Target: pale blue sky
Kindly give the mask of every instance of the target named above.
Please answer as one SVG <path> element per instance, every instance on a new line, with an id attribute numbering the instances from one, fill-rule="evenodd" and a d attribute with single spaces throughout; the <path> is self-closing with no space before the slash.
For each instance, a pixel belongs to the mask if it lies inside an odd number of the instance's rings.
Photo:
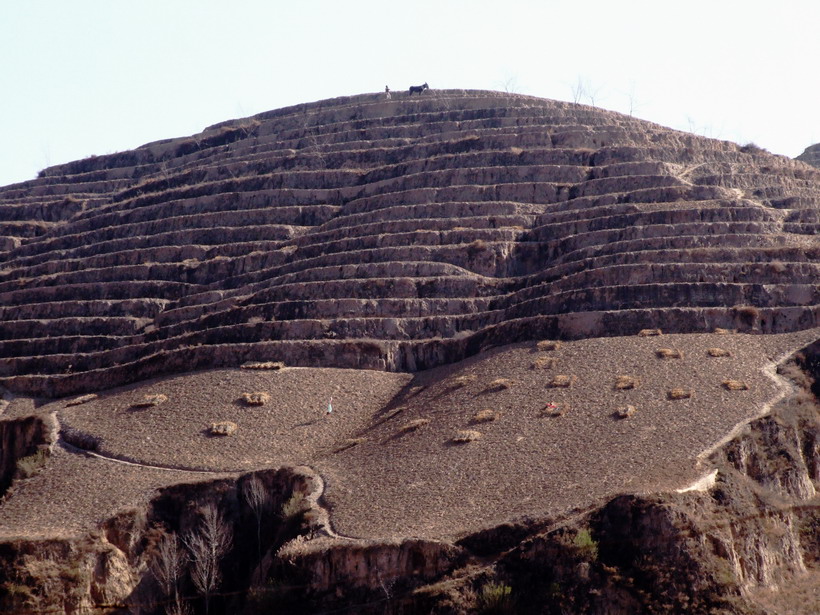
<path id="1" fill-rule="evenodd" d="M 771 151 L 792 157 L 820 139 L 820 87 L 818 77 L 820 3 L 815 0 L 694 0 L 688 1 L 526 0 L 413 0 L 399 3 L 386 0 L 292 0 L 288 2 L 253 0 L 1 0 L 0 9 L 0 186 L 32 178 L 44 167 L 88 156 L 130 149 L 151 141 L 192 134 L 214 123 L 298 103 L 380 90 L 387 84 L 396 90 L 427 81 L 432 88 L 496 89 L 572 101 L 574 88 L 581 81 L 597 105 L 679 129 L 742 143 L 753 142 Z"/>

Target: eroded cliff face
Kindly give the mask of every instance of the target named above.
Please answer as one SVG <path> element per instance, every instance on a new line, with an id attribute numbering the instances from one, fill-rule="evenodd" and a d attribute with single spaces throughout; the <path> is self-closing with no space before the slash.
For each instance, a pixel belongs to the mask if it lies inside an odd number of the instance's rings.
<path id="1" fill-rule="evenodd" d="M 28 472 L 36 471 L 36 467 L 48 453 L 56 438 L 56 430 L 53 418 L 48 416 L 31 416 L 0 421 L 0 498 L 6 492 L 16 475 L 24 475 Z M 29 462 L 22 467 L 18 467 L 18 462 L 25 458 L 29 458 Z"/>

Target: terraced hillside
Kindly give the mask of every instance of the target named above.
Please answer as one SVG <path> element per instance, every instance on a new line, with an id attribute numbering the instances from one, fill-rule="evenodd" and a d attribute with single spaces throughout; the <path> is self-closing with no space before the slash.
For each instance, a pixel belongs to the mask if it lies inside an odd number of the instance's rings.
<path id="1" fill-rule="evenodd" d="M 13 390 L 61 395 L 177 370 L 287 357 L 292 364 L 414 371 L 461 358 L 490 343 L 543 336 L 572 338 L 633 333 L 649 326 L 671 331 L 710 331 L 717 327 L 782 333 L 818 325 L 820 172 L 799 162 L 683 133 L 600 109 L 522 96 L 476 91 L 440 91 L 413 98 L 361 95 L 296 106 L 214 126 L 200 134 L 45 169 L 37 180 L 0 189 L 2 330 L 0 382 Z"/>

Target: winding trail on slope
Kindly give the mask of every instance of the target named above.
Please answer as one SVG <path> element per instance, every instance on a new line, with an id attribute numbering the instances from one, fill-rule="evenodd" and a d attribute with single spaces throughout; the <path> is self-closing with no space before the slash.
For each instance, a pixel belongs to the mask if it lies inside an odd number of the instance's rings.
<path id="1" fill-rule="evenodd" d="M 107 462 L 133 467 L 169 472 L 192 473 L 216 477 L 235 476 L 248 472 L 248 470 L 227 470 L 219 471 L 167 466 L 156 464 L 150 464 L 127 460 L 89 450 L 73 445 L 65 440 L 57 411 L 51 414 L 56 435 L 55 444 L 71 454 L 83 455 Z M 337 533 L 333 528 L 328 510 L 321 503 L 325 488 L 325 482 L 321 475 L 313 468 L 309 466 L 302 465 L 291 468 L 296 472 L 301 473 L 314 487 L 304 495 L 309 510 L 315 511 L 319 518 L 316 523 L 317 532 L 331 538 L 347 540 L 359 540 L 353 537 Z"/>

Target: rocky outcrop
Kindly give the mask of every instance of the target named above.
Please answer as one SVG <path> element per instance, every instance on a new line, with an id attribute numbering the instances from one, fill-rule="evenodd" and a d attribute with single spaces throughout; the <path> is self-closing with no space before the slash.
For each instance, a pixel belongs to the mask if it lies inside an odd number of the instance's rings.
<path id="1" fill-rule="evenodd" d="M 44 463 L 49 450 L 56 440 L 56 429 L 53 417 L 49 416 L 30 416 L 28 417 L 5 420 L 0 420 L 0 498 L 6 492 L 15 477 L 21 473 L 36 471 L 38 465 Z M 18 461 L 25 458 L 29 458 L 29 467 L 24 469 L 18 468 Z"/>
<path id="2" fill-rule="evenodd" d="M 517 95 L 452 90 L 412 99 L 362 95 L 296 106 L 210 127 L 200 134 L 46 169 L 37 180 L 0 189 L 0 296 L 3 306 L 0 380 L 12 390 L 54 395 L 86 391 L 182 368 L 238 364 L 247 359 L 286 359 L 289 364 L 406 370 L 450 362 L 513 332 L 518 340 L 547 332 L 564 338 L 631 333 L 651 326 L 679 332 L 723 328 L 780 333 L 818 325 L 817 278 L 820 172 L 762 151 L 676 132 L 626 116 L 587 107 Z"/>

